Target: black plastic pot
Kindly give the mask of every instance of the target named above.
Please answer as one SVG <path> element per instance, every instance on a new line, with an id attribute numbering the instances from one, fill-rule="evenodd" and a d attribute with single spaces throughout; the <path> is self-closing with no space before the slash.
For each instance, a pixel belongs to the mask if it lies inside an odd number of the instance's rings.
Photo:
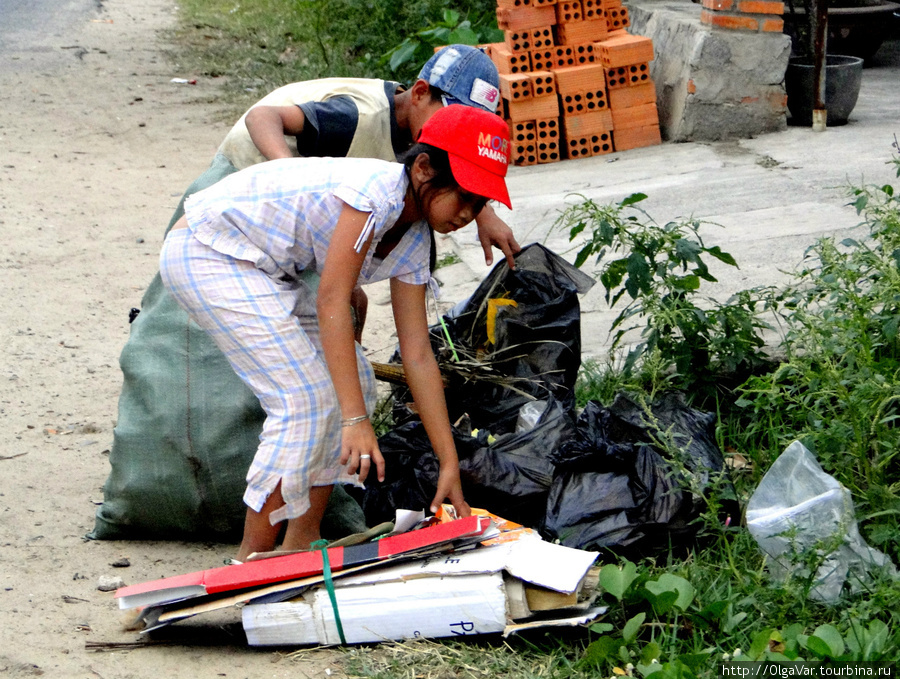
<path id="1" fill-rule="evenodd" d="M 843 55 L 826 55 L 826 66 L 825 105 L 827 112 L 827 126 L 836 126 L 846 124 L 858 98 L 863 72 L 863 58 Z M 814 99 L 813 90 L 814 69 L 812 58 L 802 57 L 790 57 L 785 77 L 785 87 L 788 98 L 788 108 L 791 114 L 791 125 L 811 125 Z"/>

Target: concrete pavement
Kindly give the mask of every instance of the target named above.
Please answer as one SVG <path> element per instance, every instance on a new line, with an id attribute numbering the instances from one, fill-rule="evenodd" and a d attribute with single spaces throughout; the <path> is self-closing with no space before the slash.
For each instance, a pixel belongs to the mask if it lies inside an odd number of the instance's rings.
<path id="1" fill-rule="evenodd" d="M 820 236 L 852 232 L 861 219 L 849 205 L 845 188 L 863 183 L 900 185 L 890 162 L 896 134 L 900 138 L 900 38 L 884 43 L 870 66 L 865 67 L 859 99 L 847 125 L 821 131 L 789 126 L 787 130 L 740 141 L 704 143 L 670 143 L 601 156 L 528 167 L 511 167 L 508 180 L 514 210 L 498 207 L 498 213 L 513 228 L 521 245 L 538 241 L 571 260 L 575 254 L 566 234 L 550 228 L 575 193 L 599 202 L 616 202 L 637 191 L 649 195 L 641 205 L 658 224 L 687 215 L 719 226 L 705 225 L 700 233 L 708 244 L 717 244 L 736 258 L 740 269 L 718 265 L 714 271 L 720 283 L 703 285 L 707 295 L 723 300 L 737 290 L 779 283 L 801 262 L 805 250 Z M 436 276 L 451 281 L 447 296 L 463 299 L 487 272 L 474 229 L 467 229 L 451 236 L 463 262 Z M 610 310 L 604 300 L 601 284 L 582 298 L 582 328 L 584 357 L 604 358 L 609 347 L 609 326 L 619 309 Z"/>

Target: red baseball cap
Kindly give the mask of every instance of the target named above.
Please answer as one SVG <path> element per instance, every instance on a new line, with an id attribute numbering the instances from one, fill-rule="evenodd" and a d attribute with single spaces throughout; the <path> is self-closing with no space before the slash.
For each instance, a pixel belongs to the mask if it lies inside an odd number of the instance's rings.
<path id="1" fill-rule="evenodd" d="M 437 111 L 423 126 L 418 142 L 428 144 L 446 151 L 449 156 L 450 165 L 454 178 L 463 189 L 477 195 L 500 201 L 511 209 L 511 203 L 505 182 L 510 156 L 509 130 L 506 123 L 497 115 L 477 108 L 452 103 Z"/>

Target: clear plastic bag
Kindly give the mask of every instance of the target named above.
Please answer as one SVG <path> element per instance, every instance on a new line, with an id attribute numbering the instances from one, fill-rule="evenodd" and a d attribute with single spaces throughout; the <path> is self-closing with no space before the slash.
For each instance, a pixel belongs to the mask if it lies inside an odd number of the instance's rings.
<path id="1" fill-rule="evenodd" d="M 817 567 L 808 598 L 827 603 L 837 602 L 846 583 L 854 592 L 879 572 L 896 577 L 896 568 L 885 554 L 867 545 L 858 530 L 851 493 L 833 477 L 825 473 L 811 452 L 798 441 L 794 441 L 776 460 L 764 476 L 748 503 L 746 515 L 748 529 L 761 549 L 769 558 L 769 572 L 776 581 L 783 582 L 788 576 L 807 577 L 812 575 L 809 564 Z"/>
<path id="2" fill-rule="evenodd" d="M 531 401 L 525 404 L 519 409 L 519 413 L 515 429 L 515 433 L 523 433 L 529 431 L 535 427 L 548 406 L 547 400 L 537 400 Z"/>

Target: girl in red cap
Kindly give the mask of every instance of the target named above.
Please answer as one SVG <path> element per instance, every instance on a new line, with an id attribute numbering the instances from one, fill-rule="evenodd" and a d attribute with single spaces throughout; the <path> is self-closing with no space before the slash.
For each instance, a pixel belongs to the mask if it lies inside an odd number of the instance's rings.
<path id="1" fill-rule="evenodd" d="M 417 144 L 397 163 L 366 159 L 330 158 L 291 158 L 251 166 L 192 196 L 163 246 L 160 263 L 163 283 L 196 322 L 210 334 L 237 373 L 259 398 L 266 416 L 258 449 L 247 475 L 245 529 L 237 559 L 274 548 L 282 520 L 288 522 L 282 549 L 304 549 L 319 538 L 319 525 L 334 483 L 363 483 L 374 466 L 378 480 L 384 480 L 384 464 L 369 417 L 375 405 L 374 374 L 355 340 L 349 300 L 355 285 L 390 279 L 391 300 L 403 364 L 416 406 L 441 467 L 432 509 L 448 498 L 461 517 L 468 514 L 438 366 L 430 345 L 425 301 L 432 268 L 433 231 L 446 234 L 471 223 L 489 199 L 510 205 L 505 178 L 510 153 L 507 125 L 494 113 L 452 104 L 437 112 L 424 126 Z M 304 283 L 302 273 L 313 269 L 322 276 L 316 293 Z"/>

